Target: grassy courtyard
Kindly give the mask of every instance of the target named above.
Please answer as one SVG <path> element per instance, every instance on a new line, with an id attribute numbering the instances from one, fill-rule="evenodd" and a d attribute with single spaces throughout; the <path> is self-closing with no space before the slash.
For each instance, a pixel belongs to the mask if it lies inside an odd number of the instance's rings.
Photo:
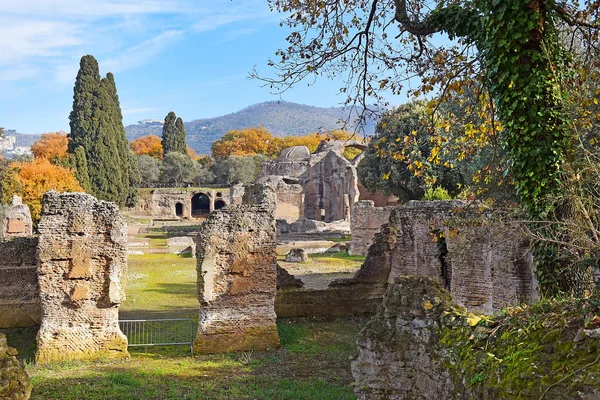
<path id="1" fill-rule="evenodd" d="M 130 347 L 131 358 L 127 360 L 100 360 L 93 362 L 66 362 L 39 366 L 34 363 L 36 328 L 14 329 L 4 330 L 7 334 L 10 345 L 17 348 L 31 378 L 34 387 L 32 399 L 103 399 L 342 399 L 354 399 L 351 383 L 350 360 L 356 352 L 355 338 L 367 317 L 331 319 L 307 318 L 279 319 L 277 324 L 281 340 L 281 348 L 263 352 L 247 352 L 216 355 L 191 356 L 188 346 L 154 347 Z M 185 318 L 197 319 L 199 308 L 196 285 L 196 259 L 185 255 L 151 253 L 130 256 L 127 286 L 127 298 L 120 308 L 120 319 Z M 323 279 L 341 274 L 350 274 L 360 266 L 362 259 L 341 254 L 311 255 L 308 261 L 293 267 Z M 168 234 L 152 233 L 135 237 L 148 241 L 150 249 L 159 250 L 166 248 Z"/>

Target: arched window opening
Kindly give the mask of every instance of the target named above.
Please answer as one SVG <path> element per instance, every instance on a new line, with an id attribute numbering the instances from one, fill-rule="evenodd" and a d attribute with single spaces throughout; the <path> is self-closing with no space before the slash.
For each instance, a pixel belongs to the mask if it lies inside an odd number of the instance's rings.
<path id="1" fill-rule="evenodd" d="M 192 216 L 204 215 L 210 213 L 210 199 L 206 194 L 202 193 L 198 193 L 192 197 Z"/>

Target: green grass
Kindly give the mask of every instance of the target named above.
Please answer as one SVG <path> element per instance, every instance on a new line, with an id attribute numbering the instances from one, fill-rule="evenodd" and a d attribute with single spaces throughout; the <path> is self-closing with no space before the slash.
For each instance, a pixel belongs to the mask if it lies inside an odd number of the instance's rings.
<path id="1" fill-rule="evenodd" d="M 358 255 L 352 256 L 347 253 L 347 251 L 343 251 L 345 252 L 331 253 L 309 254 L 309 257 L 313 259 L 318 259 L 322 261 L 331 259 L 338 260 L 344 260 L 360 262 L 364 262 L 367 257 Z"/>
<path id="2" fill-rule="evenodd" d="M 197 299 L 196 276 L 196 259 L 189 256 L 170 254 L 146 254 L 144 255 L 130 255 L 128 259 L 129 268 L 128 269 L 127 298 L 120 308 L 120 316 L 129 319 L 135 318 L 140 319 L 158 317 L 196 317 L 200 306 Z M 160 238 L 155 238 L 151 246 L 156 247 Z"/>
<path id="3" fill-rule="evenodd" d="M 183 348 L 143 348 L 131 349 L 131 360 L 106 360 L 95 362 L 70 362 L 43 366 L 27 365 L 34 388 L 31 399 L 79 399 L 94 400 L 117 399 L 330 399 L 355 399 L 350 384 L 352 380 L 348 361 L 355 354 L 355 336 L 367 320 L 363 317 L 359 318 L 331 319 L 297 318 L 277 321 L 282 343 L 281 349 L 264 352 L 249 352 L 191 357 Z"/>

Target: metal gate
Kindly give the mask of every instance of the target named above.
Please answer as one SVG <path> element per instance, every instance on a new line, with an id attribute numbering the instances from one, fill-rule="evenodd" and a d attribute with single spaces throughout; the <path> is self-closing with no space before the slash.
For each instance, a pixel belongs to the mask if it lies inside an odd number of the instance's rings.
<path id="1" fill-rule="evenodd" d="M 147 320 L 119 320 L 119 327 L 128 339 L 128 346 L 148 346 L 171 345 L 188 345 L 192 347 L 196 332 L 196 323 L 191 319 L 151 319 Z"/>

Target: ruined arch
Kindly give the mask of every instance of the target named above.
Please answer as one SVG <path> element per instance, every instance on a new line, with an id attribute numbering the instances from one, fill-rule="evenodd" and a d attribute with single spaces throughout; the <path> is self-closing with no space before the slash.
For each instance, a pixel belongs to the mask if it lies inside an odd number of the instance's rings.
<path id="1" fill-rule="evenodd" d="M 210 213 L 211 209 L 211 202 L 210 197 L 206 194 L 201 192 L 197 193 L 192 197 L 191 202 L 192 216 L 203 215 Z"/>
<path id="2" fill-rule="evenodd" d="M 225 201 L 221 199 L 217 199 L 216 201 L 215 199 L 214 208 L 215 210 L 223 208 L 227 205 Z"/>

